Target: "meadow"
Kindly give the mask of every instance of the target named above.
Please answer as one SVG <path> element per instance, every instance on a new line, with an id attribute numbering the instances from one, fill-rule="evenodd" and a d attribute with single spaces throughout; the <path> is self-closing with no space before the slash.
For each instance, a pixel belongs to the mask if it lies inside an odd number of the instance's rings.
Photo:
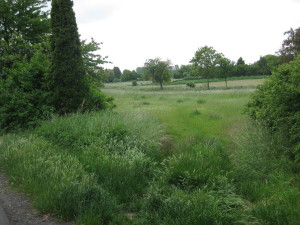
<path id="1" fill-rule="evenodd" d="M 264 129 L 250 120 L 243 112 L 251 94 L 264 79 L 229 81 L 227 90 L 223 81 L 211 83 L 211 90 L 206 90 L 203 85 L 197 83 L 195 88 L 190 88 L 183 84 L 167 85 L 161 91 L 158 86 L 143 82 L 138 82 L 138 86 L 133 87 L 130 82 L 122 83 L 106 84 L 102 91 L 115 99 L 116 108 L 111 111 L 94 112 L 83 114 L 74 114 L 67 117 L 55 117 L 50 121 L 44 122 L 36 129 L 18 134 L 10 134 L 0 137 L 0 153 L 1 167 L 10 178 L 11 185 L 32 196 L 33 205 L 41 212 L 54 214 L 66 220 L 72 220 L 81 225 L 116 224 L 175 225 L 216 224 L 299 224 L 300 218 L 299 210 L 300 204 L 299 176 L 293 172 L 293 166 L 288 158 L 278 153 L 282 148 L 280 139 L 271 135 Z"/>

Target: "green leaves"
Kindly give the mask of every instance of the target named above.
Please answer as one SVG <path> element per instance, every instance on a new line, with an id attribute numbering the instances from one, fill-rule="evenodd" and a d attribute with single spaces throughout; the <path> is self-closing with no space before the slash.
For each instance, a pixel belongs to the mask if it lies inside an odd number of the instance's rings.
<path id="1" fill-rule="evenodd" d="M 198 76 L 200 75 L 204 78 L 207 79 L 207 87 L 209 90 L 209 81 L 213 76 L 216 70 L 216 68 L 219 64 L 220 63 L 220 59 L 223 58 L 223 54 L 219 53 L 211 47 L 207 46 L 203 46 L 205 47 L 200 48 L 195 52 L 195 56 L 192 58 L 190 62 L 193 63 L 197 72 Z"/>
<path id="2" fill-rule="evenodd" d="M 169 81 L 171 77 L 171 73 L 169 67 L 171 63 L 169 60 L 165 61 L 163 61 L 159 58 L 154 58 L 156 59 L 150 59 L 146 61 L 144 67 L 145 65 L 144 71 L 147 78 L 147 76 L 152 79 L 153 82 L 156 82 L 160 84 L 161 90 L 163 86 L 162 87 L 163 82 L 165 82 Z"/>
<path id="3" fill-rule="evenodd" d="M 260 86 L 253 96 L 248 106 L 247 112 L 253 119 L 257 120 L 274 131 L 282 133 L 287 139 L 287 143 L 295 147 L 300 144 L 300 136 L 299 129 L 300 125 L 299 121 L 300 103 L 300 59 L 298 56 L 295 60 L 287 64 L 280 66 L 264 84 Z M 298 149 L 295 155 L 300 155 L 300 149 Z"/>

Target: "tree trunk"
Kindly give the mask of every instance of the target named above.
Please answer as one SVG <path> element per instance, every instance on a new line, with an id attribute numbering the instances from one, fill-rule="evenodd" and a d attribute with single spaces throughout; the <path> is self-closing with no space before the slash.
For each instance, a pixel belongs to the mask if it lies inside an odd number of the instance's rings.
<path id="1" fill-rule="evenodd" d="M 161 81 L 160 84 L 160 88 L 163 89 L 163 86 Z"/>
<path id="2" fill-rule="evenodd" d="M 226 88 L 227 90 L 227 78 L 225 78 Z"/>
<path id="3" fill-rule="evenodd" d="M 209 83 L 209 79 L 207 79 L 207 90 L 211 89 L 210 88 Z"/>

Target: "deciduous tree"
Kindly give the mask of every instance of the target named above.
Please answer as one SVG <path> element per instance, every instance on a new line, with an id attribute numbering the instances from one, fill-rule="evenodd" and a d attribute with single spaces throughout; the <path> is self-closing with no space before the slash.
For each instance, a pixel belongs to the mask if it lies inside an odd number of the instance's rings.
<path id="1" fill-rule="evenodd" d="M 195 56 L 192 58 L 190 62 L 193 63 L 197 71 L 197 73 L 207 80 L 207 89 L 209 89 L 209 82 L 212 77 L 219 62 L 219 59 L 223 56 L 211 47 L 207 46 L 203 46 L 205 47 L 200 48 L 195 52 Z"/>
<path id="2" fill-rule="evenodd" d="M 285 32 L 284 35 L 288 35 L 287 39 L 286 39 L 283 41 L 281 49 L 279 50 L 279 54 L 280 54 L 284 62 L 288 62 L 294 59 L 299 52 L 300 50 L 300 27 L 296 29 L 295 30 L 291 28 L 290 30 Z"/>
<path id="3" fill-rule="evenodd" d="M 160 88 L 162 89 L 163 87 L 163 83 L 169 81 L 171 78 L 171 73 L 169 68 L 171 63 L 169 60 L 165 61 L 163 61 L 159 58 L 154 58 L 156 59 L 149 59 L 145 62 L 144 67 L 144 71 L 146 76 L 149 76 L 152 80 L 152 81 L 160 84 Z"/>
<path id="4" fill-rule="evenodd" d="M 218 73 L 219 77 L 223 78 L 225 80 L 226 88 L 228 87 L 227 84 L 227 82 L 228 78 L 232 76 L 234 69 L 234 63 L 232 62 L 228 59 L 224 57 L 220 57 L 218 64 L 219 64 L 218 69 Z"/>

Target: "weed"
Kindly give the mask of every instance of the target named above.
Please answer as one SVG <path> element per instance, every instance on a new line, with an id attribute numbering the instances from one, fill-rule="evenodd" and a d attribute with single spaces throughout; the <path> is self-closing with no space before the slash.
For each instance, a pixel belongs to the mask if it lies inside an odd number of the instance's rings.
<path id="1" fill-rule="evenodd" d="M 202 104 L 206 103 L 207 102 L 203 99 L 199 99 L 198 98 L 197 103 L 201 105 Z"/>
<path id="2" fill-rule="evenodd" d="M 201 112 L 197 109 L 195 110 L 190 114 L 194 116 L 201 115 Z"/>

